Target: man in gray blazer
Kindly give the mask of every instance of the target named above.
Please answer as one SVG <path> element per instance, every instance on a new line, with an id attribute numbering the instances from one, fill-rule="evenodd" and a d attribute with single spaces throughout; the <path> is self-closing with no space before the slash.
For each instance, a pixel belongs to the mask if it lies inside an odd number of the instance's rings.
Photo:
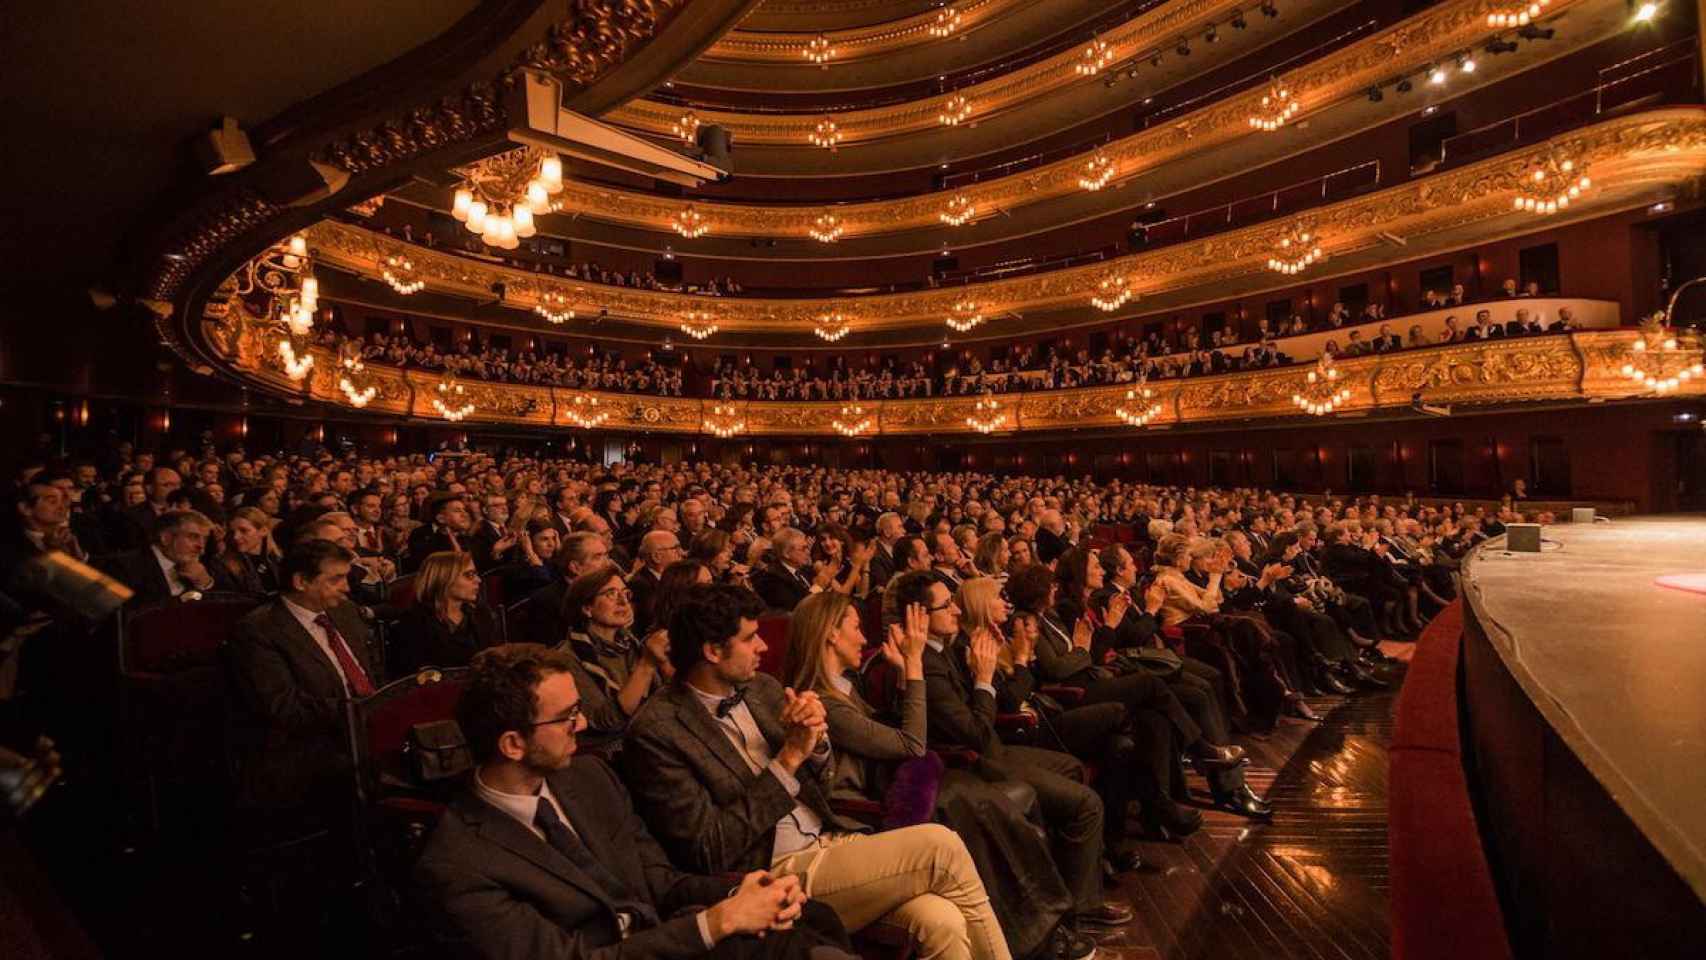
<path id="1" fill-rule="evenodd" d="M 437 825 L 415 869 L 420 888 L 439 909 L 434 919 L 446 937 L 491 960 L 680 960 L 708 955 L 723 960 L 851 960 L 844 932 L 832 909 L 807 901 L 796 878 L 752 870 L 732 890 L 730 878 L 692 875 L 674 868 L 635 813 L 627 793 L 608 766 L 593 756 L 573 759 L 584 718 L 568 655 L 529 643 L 490 648 L 477 656 L 456 713 L 477 765 L 465 787 Z"/>

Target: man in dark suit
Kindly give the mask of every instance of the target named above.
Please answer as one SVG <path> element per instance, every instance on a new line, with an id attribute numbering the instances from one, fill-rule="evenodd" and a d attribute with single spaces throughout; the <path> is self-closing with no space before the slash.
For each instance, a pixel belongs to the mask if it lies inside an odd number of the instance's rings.
<path id="1" fill-rule="evenodd" d="M 898 513 L 886 512 L 877 517 L 875 522 L 876 544 L 869 568 L 871 590 L 881 591 L 904 564 L 896 553 L 896 546 L 905 534 L 904 524 Z"/>
<path id="2" fill-rule="evenodd" d="M 684 556 L 678 535 L 670 531 L 654 530 L 641 537 L 638 550 L 643 566 L 628 581 L 628 587 L 632 591 L 635 614 L 634 633 L 644 637 L 652 628 L 651 615 L 655 595 L 664 569 Z"/>
<path id="3" fill-rule="evenodd" d="M 111 556 L 99 564 L 104 572 L 130 587 L 134 592 L 132 607 L 142 607 L 179 598 L 189 593 L 200 594 L 233 588 L 222 566 L 204 564 L 203 557 L 212 523 L 199 512 L 185 510 L 168 512 L 155 521 L 153 540 L 142 548 Z"/>
<path id="4" fill-rule="evenodd" d="M 1103 848 L 1104 806 L 1095 791 L 1084 784 L 1082 763 L 1070 755 L 1046 749 L 1003 744 L 995 728 L 996 696 L 994 685 L 995 644 L 974 644 L 974 662 L 969 664 L 960 647 L 953 646 L 961 617 L 945 586 L 933 573 L 921 571 L 901 575 L 891 585 L 897 609 L 920 603 L 928 613 L 930 635 L 923 656 L 931 743 L 975 750 L 980 756 L 975 772 L 988 781 L 1015 780 L 1030 784 L 1036 790 L 1045 825 L 1049 829 L 1056 863 L 1074 898 L 1074 911 L 1079 922 L 1119 925 L 1133 918 L 1131 907 L 1103 901 L 1100 864 Z"/>
<path id="5" fill-rule="evenodd" d="M 482 957 L 673 960 L 709 955 L 724 960 L 846 960 L 846 935 L 832 909 L 807 901 L 798 878 L 751 870 L 732 891 L 726 878 L 687 874 L 675 868 L 635 813 L 628 794 L 611 770 L 598 758 L 573 759 L 583 716 L 568 654 L 519 643 L 482 652 L 457 706 L 457 717 L 478 766 L 436 827 L 415 869 L 419 885 L 438 909 L 444 932 Z"/>
<path id="6" fill-rule="evenodd" d="M 153 543 L 155 530 L 159 517 L 168 511 L 167 498 L 181 486 L 181 478 L 175 470 L 165 467 L 155 467 L 147 473 L 144 484 L 147 500 L 128 508 L 123 512 L 124 526 L 124 545 L 130 549 L 142 549 Z"/>
<path id="7" fill-rule="evenodd" d="M 831 810 L 827 801 L 833 766 L 823 705 L 812 691 L 796 694 L 757 670 L 766 643 L 757 634 L 758 599 L 742 587 L 699 584 L 684 593 L 668 627 L 675 683 L 651 697 L 629 726 L 623 756 L 639 808 L 675 862 L 705 872 L 760 869 L 805 878 L 809 895 L 832 906 L 850 929 L 858 930 L 882 918 L 907 929 L 919 944 L 919 955 L 947 960 L 1009 960 L 1008 948 L 970 854 L 956 834 L 934 823 L 869 835 Z"/>
<path id="8" fill-rule="evenodd" d="M 752 576 L 753 588 L 769 609 L 790 612 L 808 595 L 825 590 L 825 578 L 812 566 L 810 541 L 802 531 L 789 527 L 785 527 L 777 532 L 773 540 L 773 552 L 776 559 Z M 827 574 L 833 578 L 834 571 L 830 570 Z"/>
<path id="9" fill-rule="evenodd" d="M 245 807 L 293 811 L 319 820 L 336 813 L 349 786 L 350 764 L 344 702 L 373 695 L 383 680 L 370 632 L 348 598 L 348 576 L 353 554 L 335 542 L 306 539 L 292 545 L 281 562 L 282 595 L 241 619 L 227 653 L 238 711 L 239 803 Z"/>
<path id="10" fill-rule="evenodd" d="M 931 567 L 938 577 L 949 589 L 951 593 L 957 592 L 964 580 L 977 575 L 972 561 L 958 545 L 951 534 L 943 532 L 929 534 L 928 540 L 932 546 L 931 557 Z"/>
<path id="11" fill-rule="evenodd" d="M 402 568 L 405 573 L 414 573 L 429 554 L 444 551 L 468 551 L 475 554 L 477 568 L 484 569 L 489 565 L 489 555 L 483 554 L 476 539 L 471 536 L 472 519 L 461 496 L 449 493 L 436 499 L 431 504 L 431 522 L 416 528 L 411 534 L 402 558 Z"/>

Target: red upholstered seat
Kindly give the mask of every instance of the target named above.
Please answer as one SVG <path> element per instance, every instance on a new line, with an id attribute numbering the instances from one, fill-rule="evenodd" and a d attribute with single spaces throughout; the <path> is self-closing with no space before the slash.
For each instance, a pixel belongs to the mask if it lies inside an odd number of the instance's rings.
<path id="1" fill-rule="evenodd" d="M 355 740 L 362 752 L 358 760 L 358 773 L 370 797 L 376 801 L 386 790 L 383 784 L 406 785 L 408 778 L 404 754 L 410 731 L 416 724 L 453 719 L 456 704 L 467 679 L 467 668 L 427 669 L 389 683 L 371 697 L 352 705 L 353 722 L 356 726 Z"/>
<path id="2" fill-rule="evenodd" d="M 393 579 L 386 587 L 386 600 L 389 605 L 399 609 L 413 605 L 416 599 L 417 575 L 412 574 Z"/>
<path id="3" fill-rule="evenodd" d="M 767 647 L 760 659 L 760 670 L 781 680 L 787 645 L 787 634 L 790 615 L 763 616 L 758 620 L 759 634 Z"/>
<path id="4" fill-rule="evenodd" d="M 236 622 L 256 607 L 254 600 L 210 600 L 172 603 L 140 611 L 124 620 L 120 664 L 127 676 L 136 677 L 179 673 L 191 669 L 217 666 L 219 648 L 230 637 Z"/>

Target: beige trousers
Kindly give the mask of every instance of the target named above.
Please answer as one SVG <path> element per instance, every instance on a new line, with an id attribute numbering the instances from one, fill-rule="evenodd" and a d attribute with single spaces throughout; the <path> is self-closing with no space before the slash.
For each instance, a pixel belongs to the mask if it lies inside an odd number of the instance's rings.
<path id="1" fill-rule="evenodd" d="M 918 946 L 919 960 L 1011 960 L 1010 951 L 970 855 L 958 835 L 940 824 L 924 824 L 873 834 L 839 834 L 821 838 L 812 846 L 774 861 L 772 868 L 777 873 L 798 875 L 808 895 L 833 907 L 848 931 L 857 931 L 880 920 L 907 930 Z"/>

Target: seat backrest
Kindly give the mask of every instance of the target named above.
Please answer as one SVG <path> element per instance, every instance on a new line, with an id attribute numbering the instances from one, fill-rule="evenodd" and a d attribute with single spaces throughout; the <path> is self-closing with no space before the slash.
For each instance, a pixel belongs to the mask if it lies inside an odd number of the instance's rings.
<path id="1" fill-rule="evenodd" d="M 398 609 L 414 605 L 416 599 L 416 590 L 418 575 L 410 574 L 393 579 L 386 587 L 386 603 Z"/>
<path id="2" fill-rule="evenodd" d="M 888 711 L 893 709 L 900 684 L 900 675 L 889 660 L 880 654 L 867 657 L 861 669 L 864 680 L 864 695 L 868 703 L 878 711 Z"/>
<path id="3" fill-rule="evenodd" d="M 355 706 L 355 743 L 359 751 L 358 771 L 370 798 L 374 798 L 373 790 L 384 776 L 407 780 L 404 754 L 410 731 L 417 724 L 454 718 L 455 708 L 469 675 L 469 668 L 430 668 L 391 682 Z"/>
<path id="4" fill-rule="evenodd" d="M 241 599 L 177 602 L 137 611 L 124 620 L 120 667 L 128 674 L 169 674 L 218 665 L 219 648 L 231 637 L 236 622 L 256 608 L 257 601 Z"/>
<path id="5" fill-rule="evenodd" d="M 867 649 L 880 646 L 887 632 L 882 622 L 883 606 L 883 594 L 874 593 L 862 601 L 860 606 L 861 628 L 866 640 Z"/>
<path id="6" fill-rule="evenodd" d="M 503 578 L 496 576 L 485 576 L 482 580 L 482 595 L 486 603 L 495 608 L 502 610 L 506 605 L 506 593 Z"/>
<path id="7" fill-rule="evenodd" d="M 766 649 L 760 660 L 760 670 L 781 680 L 787 647 L 787 633 L 791 617 L 787 614 L 762 616 L 758 621 L 759 635 L 766 645 Z"/>

